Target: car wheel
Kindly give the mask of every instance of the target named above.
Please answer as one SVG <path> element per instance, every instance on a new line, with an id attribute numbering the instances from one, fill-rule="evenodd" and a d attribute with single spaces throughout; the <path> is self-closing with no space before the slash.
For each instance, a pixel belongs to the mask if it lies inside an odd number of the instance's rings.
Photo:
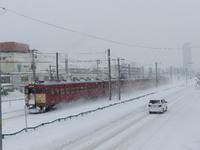
<path id="1" fill-rule="evenodd" d="M 165 111 L 169 110 L 168 109 L 167 105 L 166 107 L 166 110 Z"/>

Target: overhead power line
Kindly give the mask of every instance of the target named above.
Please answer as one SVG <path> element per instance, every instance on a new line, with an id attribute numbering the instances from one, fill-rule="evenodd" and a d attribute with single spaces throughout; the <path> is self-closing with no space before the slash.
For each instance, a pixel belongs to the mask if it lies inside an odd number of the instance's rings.
<path id="1" fill-rule="evenodd" d="M 147 46 L 135 44 L 133 44 L 117 41 L 112 40 L 108 39 L 107 39 L 100 37 L 85 33 L 74 30 L 64 27 L 54 24 L 43 21 L 29 16 L 23 14 L 10 9 L 8 9 L 4 7 L 0 6 L 1 9 L 3 9 L 3 11 L 7 11 L 15 14 L 28 19 L 50 26 L 60 29 L 70 32 L 84 36 L 85 36 L 96 39 L 107 42 L 120 45 L 135 47 L 147 49 L 160 50 L 168 50 L 181 49 L 183 48 L 166 48 L 155 46 Z M 193 46 L 195 47 L 190 47 L 193 48 L 199 48 L 200 46 Z"/>

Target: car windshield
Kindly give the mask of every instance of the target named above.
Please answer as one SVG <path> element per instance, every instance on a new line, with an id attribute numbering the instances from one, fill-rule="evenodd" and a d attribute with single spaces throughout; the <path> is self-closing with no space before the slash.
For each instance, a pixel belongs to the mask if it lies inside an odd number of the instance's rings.
<path id="1" fill-rule="evenodd" d="M 160 100 L 150 100 L 149 104 L 150 103 L 155 104 L 156 103 L 160 103 Z"/>

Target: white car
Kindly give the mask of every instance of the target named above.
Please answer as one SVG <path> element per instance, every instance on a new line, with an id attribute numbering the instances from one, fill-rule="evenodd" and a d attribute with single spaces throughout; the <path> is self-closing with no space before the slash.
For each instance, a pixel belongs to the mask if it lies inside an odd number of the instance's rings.
<path id="1" fill-rule="evenodd" d="M 166 111 L 167 111 L 168 107 L 167 106 L 167 100 L 166 102 L 163 98 L 162 100 L 150 100 L 148 106 L 149 109 L 149 113 L 158 112 L 162 113 Z"/>

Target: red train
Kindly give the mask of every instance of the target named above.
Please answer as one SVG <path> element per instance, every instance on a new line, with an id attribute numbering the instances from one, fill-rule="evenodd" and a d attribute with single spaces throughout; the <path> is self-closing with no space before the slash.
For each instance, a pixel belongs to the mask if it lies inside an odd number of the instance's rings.
<path id="1" fill-rule="evenodd" d="M 109 82 L 107 81 L 80 81 L 78 82 L 65 82 L 43 83 L 29 83 L 31 84 L 25 86 L 25 101 L 26 105 L 31 113 L 44 112 L 49 108 L 50 108 L 62 102 L 76 100 L 82 98 L 90 98 L 100 96 L 107 95 L 109 90 Z M 120 80 L 120 88 L 122 92 L 124 91 L 131 90 L 142 89 L 154 86 L 156 85 L 156 80 L 152 78 L 153 79 L 147 79 L 125 80 Z M 118 82 L 116 79 L 115 81 L 111 81 L 111 88 L 112 92 L 117 92 L 118 86 Z M 158 78 L 158 81 L 159 85 L 166 83 L 168 81 L 167 79 L 162 77 L 163 78 Z"/>

